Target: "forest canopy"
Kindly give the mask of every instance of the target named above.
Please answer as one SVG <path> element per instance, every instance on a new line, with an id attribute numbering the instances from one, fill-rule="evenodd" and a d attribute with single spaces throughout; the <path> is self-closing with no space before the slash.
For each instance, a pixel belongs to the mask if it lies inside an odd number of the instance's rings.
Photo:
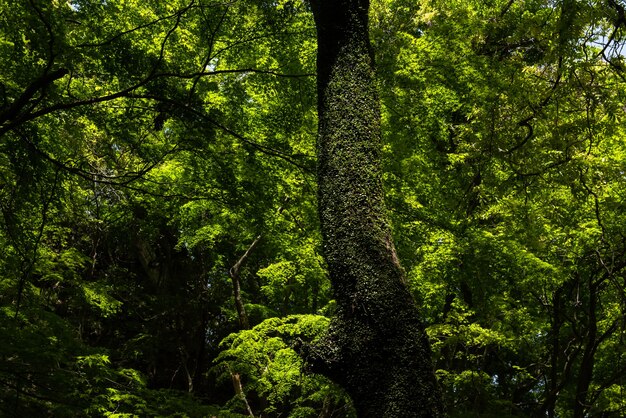
<path id="1" fill-rule="evenodd" d="M 19 0 L 0 0 L 0 342 L 0 416 L 356 417 L 348 392 L 311 368 L 306 354 L 324 336 L 339 305 L 331 286 L 318 215 L 318 98 L 316 64 L 318 33 L 309 2 L 300 0 Z M 382 187 L 397 256 L 422 316 L 445 409 L 450 417 L 623 417 L 626 413 L 626 140 L 626 4 L 621 0 L 542 0 L 444 1 L 372 0 L 369 10 L 369 35 L 376 68 L 375 86 L 380 99 Z"/>

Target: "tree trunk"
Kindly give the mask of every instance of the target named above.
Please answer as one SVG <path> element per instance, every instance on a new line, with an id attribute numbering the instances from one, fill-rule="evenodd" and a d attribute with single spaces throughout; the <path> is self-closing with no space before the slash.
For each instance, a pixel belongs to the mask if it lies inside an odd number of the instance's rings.
<path id="1" fill-rule="evenodd" d="M 318 105 L 319 127 L 318 160 L 318 200 L 325 255 L 337 305 L 336 313 L 327 336 L 307 353 L 313 370 L 326 375 L 344 387 L 349 394 L 360 417 L 443 417 L 441 398 L 432 367 L 430 349 L 416 305 L 406 285 L 405 274 L 397 258 L 386 216 L 380 169 L 380 112 L 368 32 L 368 0 L 315 1 L 311 3 L 318 33 Z"/>
<path id="2" fill-rule="evenodd" d="M 262 235 L 258 235 L 240 259 L 230 268 L 229 273 L 233 286 L 233 293 L 235 302 L 235 306 L 238 314 L 238 318 L 240 329 L 250 329 L 250 325 L 241 294 L 241 283 L 239 273 L 242 265 L 249 256 L 254 250 L 262 238 Z"/>
<path id="3" fill-rule="evenodd" d="M 598 291 L 597 284 L 595 284 L 593 274 L 588 279 L 588 288 L 589 292 L 588 307 L 588 316 L 584 350 L 580 365 L 576 390 L 573 414 L 573 418 L 584 418 L 590 406 L 587 401 L 590 386 L 593 378 L 594 360 L 598 342 L 597 337 L 598 331 L 597 316 L 596 312 L 598 300 Z"/>

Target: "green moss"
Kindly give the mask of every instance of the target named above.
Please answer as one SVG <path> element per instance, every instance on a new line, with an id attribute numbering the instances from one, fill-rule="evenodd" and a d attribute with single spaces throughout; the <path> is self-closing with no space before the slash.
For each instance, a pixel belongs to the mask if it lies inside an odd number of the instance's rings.
<path id="1" fill-rule="evenodd" d="M 325 338 L 310 353 L 317 369 L 342 385 L 352 397 L 359 416 L 407 417 L 412 416 L 435 417 L 442 415 L 440 398 L 431 365 L 429 348 L 416 306 L 405 285 L 405 276 L 396 256 L 387 219 L 381 178 L 380 157 L 381 140 L 379 99 L 377 94 L 367 32 L 367 2 L 349 1 L 331 6 L 320 4 L 316 10 L 316 21 L 319 26 L 318 79 L 319 106 L 318 181 L 319 210 L 326 259 L 338 306 L 337 313 Z"/>

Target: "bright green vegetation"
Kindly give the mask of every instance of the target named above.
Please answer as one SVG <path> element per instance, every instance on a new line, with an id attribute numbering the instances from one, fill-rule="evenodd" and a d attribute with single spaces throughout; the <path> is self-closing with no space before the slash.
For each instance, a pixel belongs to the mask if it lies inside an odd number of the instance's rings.
<path id="1" fill-rule="evenodd" d="M 326 378 L 312 373 L 299 354 L 318 346 L 334 313 L 348 305 L 333 299 L 317 213 L 317 167 L 316 27 L 308 4 L 302 1 L 132 0 L 0 0 L 0 387 L 0 416 L 355 417 L 347 393 Z M 390 226 L 400 263 L 424 321 L 447 413 L 453 417 L 622 417 L 626 412 L 626 64 L 620 48 L 626 41 L 626 6 L 620 1 L 439 1 L 375 0 L 370 7 L 370 30 L 381 110 L 383 188 Z M 238 307 L 232 289 L 240 289 Z"/>

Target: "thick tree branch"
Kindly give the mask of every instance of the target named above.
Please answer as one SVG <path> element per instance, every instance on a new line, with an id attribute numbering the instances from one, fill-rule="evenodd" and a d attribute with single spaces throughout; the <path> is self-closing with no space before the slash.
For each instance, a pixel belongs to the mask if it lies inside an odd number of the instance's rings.
<path id="1" fill-rule="evenodd" d="M 31 83 L 21 95 L 13 103 L 9 105 L 7 109 L 0 114 L 0 126 L 2 126 L 5 122 L 17 119 L 23 109 L 37 92 L 43 91 L 55 81 L 60 79 L 69 73 L 69 69 L 62 68 L 52 72 L 44 74 Z M 5 131 L 6 133 L 5 127 L 0 128 L 0 129 L 0 137 Z"/>

